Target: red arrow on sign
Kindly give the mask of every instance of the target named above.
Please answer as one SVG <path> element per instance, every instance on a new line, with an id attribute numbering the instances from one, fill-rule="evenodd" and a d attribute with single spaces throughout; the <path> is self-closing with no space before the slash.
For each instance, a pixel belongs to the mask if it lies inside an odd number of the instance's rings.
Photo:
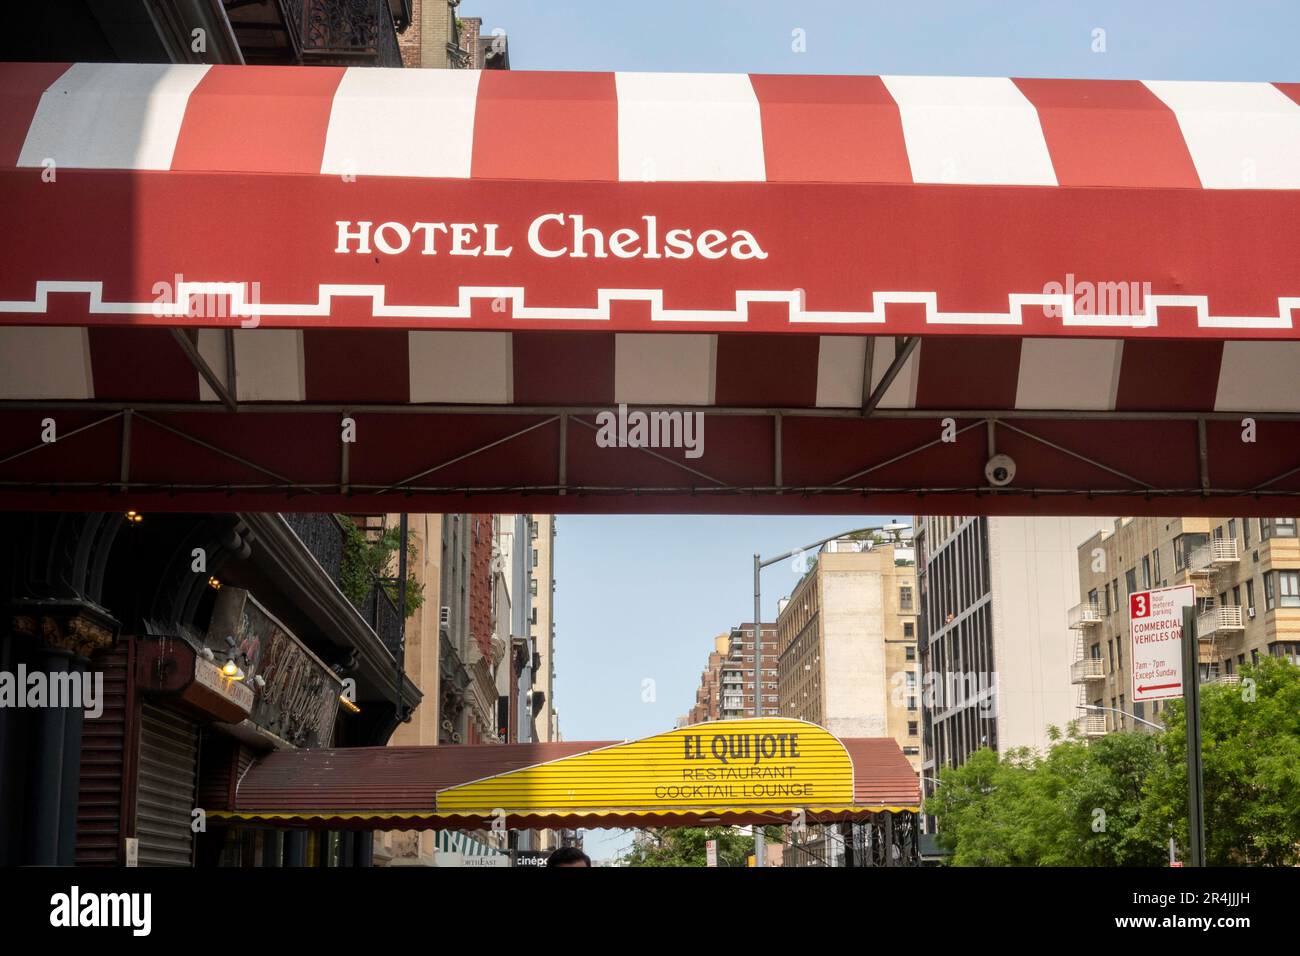
<path id="1" fill-rule="evenodd" d="M 1146 692 L 1150 690 L 1174 688 L 1181 686 L 1179 683 L 1169 683 L 1163 685 L 1141 686 L 1138 687 L 1139 692 Z"/>

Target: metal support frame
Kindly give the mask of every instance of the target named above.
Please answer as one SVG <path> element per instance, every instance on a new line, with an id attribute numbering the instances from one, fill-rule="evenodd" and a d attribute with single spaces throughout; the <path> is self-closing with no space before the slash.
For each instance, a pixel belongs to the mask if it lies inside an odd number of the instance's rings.
<path id="1" fill-rule="evenodd" d="M 237 404 L 232 390 L 228 388 L 228 381 L 218 376 L 199 352 L 197 341 L 198 330 L 172 327 L 168 330 L 189 361 L 217 395 L 222 405 L 229 411 L 237 411 Z M 230 356 L 231 344 L 227 339 L 227 377 L 230 373 L 230 367 L 232 360 Z"/>
<path id="2" fill-rule="evenodd" d="M 989 448 L 994 450 L 996 428 L 1006 429 L 1123 480 L 1129 488 L 1011 486 L 995 489 L 985 484 L 981 475 L 968 483 L 928 488 L 873 485 L 862 480 L 871 474 L 941 444 L 940 437 L 860 468 L 828 485 L 802 486 L 785 484 L 783 470 L 785 419 L 808 417 L 861 418 L 861 412 L 853 409 L 677 407 L 684 412 L 703 412 L 710 417 L 771 417 L 774 447 L 771 485 L 734 485 L 650 448 L 632 449 L 701 480 L 680 485 L 574 485 L 569 482 L 567 463 L 568 427 L 571 421 L 593 431 L 598 427 L 582 416 L 605 410 L 579 406 L 544 407 L 383 405 L 346 407 L 330 404 L 239 405 L 237 414 L 411 414 L 545 416 L 509 434 L 442 461 L 395 482 L 358 484 L 350 481 L 350 448 L 343 444 L 338 482 L 300 482 L 152 417 L 151 412 L 230 414 L 218 403 L 145 403 L 0 401 L 0 411 L 107 411 L 104 417 L 59 435 L 60 442 L 119 417 L 124 419 L 119 473 L 115 479 L 81 482 L 0 481 L 0 489 L 111 489 L 121 492 L 154 490 L 177 491 L 239 490 L 323 494 L 334 492 L 384 495 L 393 493 L 454 494 L 521 492 L 564 495 L 635 494 L 918 494 L 984 494 L 1044 496 L 1086 494 L 1096 497 L 1156 496 L 1240 497 L 1244 496 L 1297 497 L 1300 490 L 1268 490 L 1279 482 L 1300 473 L 1300 463 L 1252 486 L 1216 488 L 1210 482 L 1210 452 L 1206 436 L 1209 421 L 1239 421 L 1247 413 L 1161 413 L 1069 412 L 1045 410 L 955 410 L 875 409 L 870 417 L 877 420 L 955 420 L 967 423 L 957 430 L 958 436 L 983 425 L 989 432 Z M 1099 421 L 1187 421 L 1195 425 L 1199 482 L 1185 487 L 1161 487 L 1041 436 L 1022 425 L 1038 420 Z M 510 483 L 488 487 L 420 483 L 423 478 L 555 422 L 558 428 L 556 483 L 533 485 Z M 132 442 L 136 423 L 155 427 L 253 470 L 270 481 L 165 483 L 131 481 Z M 1269 421 L 1300 422 L 1300 413 L 1251 413 L 1248 417 Z M 39 451 L 46 443 L 39 443 L 0 457 L 0 465 Z"/>
<path id="3" fill-rule="evenodd" d="M 350 493 L 349 488 L 350 466 L 350 442 L 341 440 L 340 463 L 340 473 L 339 490 L 341 494 L 346 495 Z M 342 420 L 340 423 L 340 430 L 342 427 Z M 346 412 L 343 421 L 347 418 Z"/>
<path id="4" fill-rule="evenodd" d="M 895 355 L 880 381 L 864 400 L 861 415 L 869 415 L 873 413 L 919 343 L 921 339 L 916 335 L 908 337 L 895 337 Z M 868 390 L 872 374 L 872 361 L 874 357 L 874 350 L 869 348 L 867 354 L 868 361 L 864 368 L 864 392 Z"/>

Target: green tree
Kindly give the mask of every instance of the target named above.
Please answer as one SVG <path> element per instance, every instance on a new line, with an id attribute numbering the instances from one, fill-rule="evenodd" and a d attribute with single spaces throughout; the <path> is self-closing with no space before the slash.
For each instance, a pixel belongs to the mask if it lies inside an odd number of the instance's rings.
<path id="1" fill-rule="evenodd" d="M 1300 865 L 1300 668 L 1282 659 L 1268 657 L 1242 668 L 1240 685 L 1203 685 L 1201 689 L 1202 754 L 1206 827 L 1206 860 L 1209 865 Z M 1179 698 L 1165 710 L 1164 748 L 1167 756 L 1147 783 L 1143 811 L 1150 838 L 1166 839 L 1173 834 L 1181 846 L 1187 846 L 1187 796 L 1185 707 Z"/>
<path id="2" fill-rule="evenodd" d="M 1000 756 L 987 749 L 974 753 L 962 767 L 942 770 L 937 792 L 926 803 L 926 812 L 939 818 L 938 840 L 953 853 L 952 865 L 989 866 L 1036 865 L 1153 866 L 1165 863 L 1169 837 L 1187 846 L 1185 713 L 1182 700 L 1173 700 L 1162 713 L 1166 726 L 1162 733 L 1119 732 L 1086 742 L 1075 736 L 1061 738 L 1044 754 L 1022 749 Z M 1300 865 L 1300 668 L 1282 659 L 1268 658 L 1242 668 L 1241 685 L 1206 684 L 1201 687 L 1202 743 L 1206 812 L 1207 862 L 1212 865 Z"/>
<path id="3" fill-rule="evenodd" d="M 716 826 L 705 828 L 693 827 L 656 829 L 643 831 L 643 837 L 621 859 L 626 866 L 665 867 L 707 867 L 707 840 L 718 840 L 718 867 L 742 867 L 747 865 L 747 857 L 752 854 L 754 845 L 753 836 L 731 827 Z M 769 843 L 779 838 L 779 828 L 771 827 L 765 829 Z"/>
<path id="4" fill-rule="evenodd" d="M 1073 737 L 1059 740 L 1045 755 L 1023 748 L 1000 757 L 987 748 L 977 752 L 961 768 L 943 770 L 936 794 L 927 801 L 926 811 L 939 819 L 939 841 L 953 852 L 953 866 L 1077 866 L 1154 865 L 1160 861 L 1161 845 L 1141 826 L 1142 782 L 1159 762 L 1158 741 L 1150 734 L 1120 733 L 1089 743 Z"/>

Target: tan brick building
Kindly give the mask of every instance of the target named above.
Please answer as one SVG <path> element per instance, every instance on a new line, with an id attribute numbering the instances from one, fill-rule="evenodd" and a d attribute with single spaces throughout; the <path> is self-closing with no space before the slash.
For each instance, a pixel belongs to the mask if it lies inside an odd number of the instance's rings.
<path id="1" fill-rule="evenodd" d="M 811 721 L 842 737 L 895 737 L 915 770 L 920 768 L 920 695 L 917 687 L 916 572 L 911 553 L 887 544 L 865 550 L 862 542 L 845 539 L 829 542 L 781 608 L 777 618 L 778 652 L 777 677 L 779 715 Z"/>
<path id="2" fill-rule="evenodd" d="M 443 0 L 412 0 L 412 18 L 410 26 L 397 37 L 403 65 L 408 68 L 443 69 L 509 69 L 508 42 L 504 31 L 497 30 L 486 36 L 482 35 L 482 19 L 457 16 L 457 5 Z"/>
<path id="3" fill-rule="evenodd" d="M 680 723 L 685 725 L 718 720 L 721 706 L 722 670 L 730 650 L 730 634 L 722 634 L 714 637 L 714 650 L 709 653 L 707 666 L 701 675 L 700 685 L 697 689 L 695 703 Z"/>
<path id="4" fill-rule="evenodd" d="M 1196 586 L 1201 679 L 1207 681 L 1237 681 L 1241 666 L 1267 654 L 1300 661 L 1300 546 L 1296 518 L 1122 518 L 1078 546 L 1080 603 L 1069 612 L 1067 621 L 1075 648 L 1070 680 L 1076 685 L 1079 706 L 1110 709 L 1080 712 L 1079 730 L 1089 737 L 1138 726 L 1127 714 L 1153 721 L 1160 712 L 1160 701 L 1147 706 L 1132 701 L 1128 595 L 1138 590 L 1187 584 Z"/>

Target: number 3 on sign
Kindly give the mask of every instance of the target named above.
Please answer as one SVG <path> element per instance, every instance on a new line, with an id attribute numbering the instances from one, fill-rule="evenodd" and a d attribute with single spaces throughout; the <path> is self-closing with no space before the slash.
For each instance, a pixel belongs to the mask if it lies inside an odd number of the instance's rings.
<path id="1" fill-rule="evenodd" d="M 1131 612 L 1131 616 L 1135 618 L 1149 616 L 1150 612 L 1150 598 L 1149 594 L 1142 593 L 1133 595 Z"/>

